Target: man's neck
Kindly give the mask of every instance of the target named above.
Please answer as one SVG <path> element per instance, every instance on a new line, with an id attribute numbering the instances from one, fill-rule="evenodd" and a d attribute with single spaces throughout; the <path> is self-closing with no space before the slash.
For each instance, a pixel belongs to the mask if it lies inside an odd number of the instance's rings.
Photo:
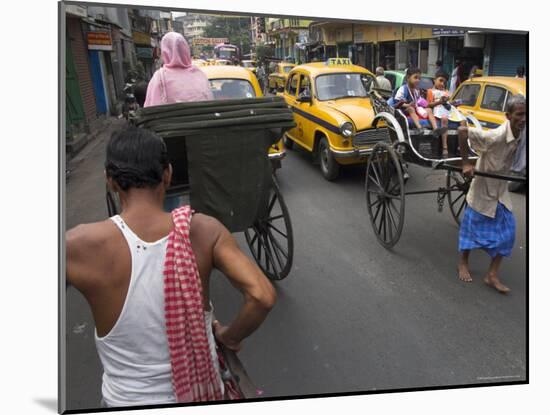
<path id="1" fill-rule="evenodd" d="M 142 215 L 145 213 L 150 214 L 163 212 L 163 195 L 157 189 L 132 189 L 126 193 L 121 198 L 122 207 L 126 215 L 132 215 L 136 213 Z"/>

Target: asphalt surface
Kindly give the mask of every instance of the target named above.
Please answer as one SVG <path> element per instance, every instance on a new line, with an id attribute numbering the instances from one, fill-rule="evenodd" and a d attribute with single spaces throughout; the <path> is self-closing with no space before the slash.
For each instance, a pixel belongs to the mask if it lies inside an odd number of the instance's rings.
<path id="1" fill-rule="evenodd" d="M 305 151 L 290 150 L 277 174 L 280 187 L 291 215 L 295 242 L 294 265 L 287 279 L 275 283 L 279 300 L 264 325 L 245 342 L 240 357 L 263 396 L 283 396 L 514 381 L 526 380 L 526 198 L 524 194 L 512 194 L 517 225 L 517 239 L 512 257 L 503 261 L 501 279 L 513 290 L 506 297 L 483 285 L 482 279 L 489 263 L 488 257 L 482 252 L 471 253 L 471 265 L 474 283 L 461 283 L 457 277 L 457 228 L 447 207 L 438 214 L 435 194 L 407 197 L 404 229 L 400 242 L 390 252 L 379 245 L 370 226 L 365 204 L 363 168 L 347 168 L 337 182 L 326 182 Z M 69 287 L 67 294 L 68 409 L 97 408 L 101 397 L 101 368 L 94 345 L 93 319 L 84 298 L 74 289 Z M 67 227 L 106 218 L 102 163 L 106 132 L 94 142 L 71 164 L 72 172 L 67 185 Z M 226 324 L 234 317 L 241 301 L 240 296 L 221 273 L 215 272 L 211 282 L 211 294 L 217 317 Z M 444 184 L 444 173 L 411 166 L 407 190 L 432 189 Z M 236 234 L 244 252 L 249 251 L 242 234 Z"/>

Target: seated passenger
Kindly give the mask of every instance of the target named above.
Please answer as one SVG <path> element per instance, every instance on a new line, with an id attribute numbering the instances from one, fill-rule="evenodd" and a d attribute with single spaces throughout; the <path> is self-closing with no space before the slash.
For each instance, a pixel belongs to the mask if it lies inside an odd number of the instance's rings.
<path id="1" fill-rule="evenodd" d="M 408 68 L 406 74 L 406 83 L 399 88 L 396 93 L 394 98 L 390 99 L 388 103 L 397 109 L 402 110 L 407 117 L 410 126 L 412 124 L 418 129 L 422 129 L 421 119 L 426 125 L 426 120 L 432 128 L 434 136 L 439 136 L 447 129 L 443 127 L 438 127 L 431 108 L 424 108 L 417 104 L 421 97 L 418 88 L 421 77 L 421 71 L 417 68 Z"/>
<path id="2" fill-rule="evenodd" d="M 456 129 L 460 126 L 466 126 L 466 119 L 449 100 L 450 94 L 446 87 L 446 85 L 449 79 L 449 75 L 443 71 L 439 71 L 436 75 L 434 81 L 434 87 L 428 91 L 427 97 L 428 101 L 428 107 L 432 109 L 435 118 L 439 120 L 442 127 L 447 128 L 452 128 Z M 448 153 L 447 139 L 448 135 L 446 131 L 441 135 L 442 141 L 442 154 L 443 158 L 448 158 Z"/>

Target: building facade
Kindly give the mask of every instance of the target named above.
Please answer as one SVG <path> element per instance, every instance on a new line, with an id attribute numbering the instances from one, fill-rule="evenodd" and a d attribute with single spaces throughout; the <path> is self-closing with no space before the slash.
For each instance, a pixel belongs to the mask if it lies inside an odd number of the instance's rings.
<path id="1" fill-rule="evenodd" d="M 275 58 L 289 60 L 298 63 L 305 62 L 307 55 L 306 46 L 309 42 L 309 26 L 313 21 L 297 18 L 277 18 L 273 19 L 267 19 L 266 24 L 266 41 L 274 46 Z"/>

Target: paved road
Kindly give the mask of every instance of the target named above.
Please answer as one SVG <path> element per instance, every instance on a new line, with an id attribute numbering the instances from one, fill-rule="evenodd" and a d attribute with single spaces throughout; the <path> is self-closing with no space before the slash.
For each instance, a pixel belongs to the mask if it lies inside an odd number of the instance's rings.
<path id="1" fill-rule="evenodd" d="M 369 224 L 365 206 L 363 168 L 345 170 L 342 178 L 333 183 L 325 181 L 306 153 L 294 150 L 289 152 L 278 175 L 280 186 L 291 214 L 295 237 L 294 267 L 288 278 L 276 283 L 278 302 L 265 324 L 247 341 L 240 355 L 251 376 L 267 396 L 277 396 L 478 383 L 526 379 L 526 281 L 525 195 L 512 194 L 518 226 L 517 239 L 512 257 L 503 263 L 502 278 L 512 289 L 511 295 L 503 296 L 483 285 L 482 278 L 489 259 L 482 253 L 472 253 L 473 284 L 458 282 L 456 274 L 457 229 L 448 210 L 438 213 L 434 194 L 407 198 L 405 227 L 399 244 L 390 252 L 378 244 Z M 84 300 L 73 288 L 68 290 L 69 408 L 96 407 L 100 397 L 101 371 L 93 343 L 93 321 Z M 67 187 L 67 226 L 106 217 L 101 171 L 102 138 L 75 169 Z M 212 277 L 211 292 L 218 319 L 228 322 L 240 305 L 240 297 L 218 272 Z M 409 190 L 438 187 L 444 181 L 444 174 L 412 166 Z M 243 235 L 237 236 L 246 251 Z"/>

